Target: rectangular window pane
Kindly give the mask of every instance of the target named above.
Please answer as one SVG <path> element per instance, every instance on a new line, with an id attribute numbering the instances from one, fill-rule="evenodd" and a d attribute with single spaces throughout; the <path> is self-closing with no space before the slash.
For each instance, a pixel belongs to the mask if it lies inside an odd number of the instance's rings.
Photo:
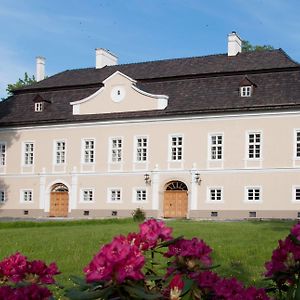
<path id="1" fill-rule="evenodd" d="M 23 201 L 26 202 L 32 202 L 32 191 L 30 190 L 24 190 L 23 193 Z"/>
<path id="2" fill-rule="evenodd" d="M 65 142 L 63 141 L 59 141 L 57 142 L 56 143 L 56 164 L 64 164 L 65 162 Z"/>
<path id="3" fill-rule="evenodd" d="M 223 136 L 221 135 L 212 135 L 211 138 L 211 146 L 210 144 L 211 150 L 210 148 L 211 158 L 213 160 L 220 160 L 222 159 L 223 147 Z"/>
<path id="4" fill-rule="evenodd" d="M 6 163 L 6 145 L 4 143 L 0 143 L 0 166 L 4 166 Z"/>
<path id="5" fill-rule="evenodd" d="M 84 143 L 84 163 L 94 163 L 94 156 L 95 152 L 94 147 L 94 140 L 85 140 Z"/>
<path id="6" fill-rule="evenodd" d="M 209 199 L 212 201 L 221 201 L 222 199 L 222 189 L 217 188 L 219 189 L 217 189 L 211 188 L 210 191 Z"/>
<path id="7" fill-rule="evenodd" d="M 148 143 L 147 138 L 137 138 L 136 145 L 137 145 L 136 154 L 136 160 L 139 161 L 147 161 L 147 149 Z"/>
<path id="8" fill-rule="evenodd" d="M 144 189 L 139 189 L 141 190 L 136 190 L 136 201 L 140 202 L 141 201 L 146 201 L 147 199 L 146 190 Z"/>
<path id="9" fill-rule="evenodd" d="M 183 137 L 181 136 L 174 136 L 172 137 L 171 138 L 171 160 L 176 160 L 174 161 L 182 160 L 183 154 Z"/>
<path id="10" fill-rule="evenodd" d="M 114 189 L 110 191 L 110 201 L 114 202 L 121 201 L 121 190 L 117 189 Z"/>
<path id="11" fill-rule="evenodd" d="M 0 190 L 0 203 L 4 203 L 5 201 L 5 191 L 4 190 Z"/>
<path id="12" fill-rule="evenodd" d="M 300 132 L 299 130 L 296 134 L 296 157 L 299 158 L 300 158 Z"/>
<path id="13" fill-rule="evenodd" d="M 250 133 L 248 136 L 248 158 L 252 159 L 256 159 L 260 158 L 261 154 L 261 134 L 259 133 Z"/>
<path id="14" fill-rule="evenodd" d="M 248 188 L 247 191 L 247 200 L 252 201 L 259 201 L 260 199 L 260 189 L 258 188 Z"/>
<path id="15" fill-rule="evenodd" d="M 89 190 L 84 190 L 82 191 L 83 195 L 83 201 L 86 202 L 92 202 L 94 199 L 93 190 L 87 189 Z"/>
<path id="16" fill-rule="evenodd" d="M 298 189 L 295 189 L 295 200 L 300 200 L 300 188 L 296 188 Z"/>
<path id="17" fill-rule="evenodd" d="M 112 139 L 111 142 L 111 161 L 114 162 L 121 162 L 122 160 L 122 139 Z"/>
<path id="18" fill-rule="evenodd" d="M 24 149 L 25 147 L 24 157 L 24 161 L 25 165 L 32 165 L 34 161 L 34 144 L 32 143 L 25 143 Z"/>

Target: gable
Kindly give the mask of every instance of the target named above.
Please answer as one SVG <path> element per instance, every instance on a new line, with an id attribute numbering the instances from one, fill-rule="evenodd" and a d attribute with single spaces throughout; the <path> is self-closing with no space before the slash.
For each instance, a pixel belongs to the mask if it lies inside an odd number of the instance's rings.
<path id="1" fill-rule="evenodd" d="M 137 88 L 136 81 L 124 74 L 118 71 L 117 71 L 103 81 L 103 87 L 91 95 L 80 100 L 70 103 L 73 107 L 73 115 L 99 114 L 108 113 L 155 110 L 162 110 L 166 108 L 168 104 L 168 96 L 152 94 Z"/>

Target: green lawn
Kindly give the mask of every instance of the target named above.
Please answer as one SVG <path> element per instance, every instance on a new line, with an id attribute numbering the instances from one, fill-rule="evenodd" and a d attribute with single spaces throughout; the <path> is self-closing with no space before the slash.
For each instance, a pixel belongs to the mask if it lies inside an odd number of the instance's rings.
<path id="1" fill-rule="evenodd" d="M 73 274 L 82 274 L 83 267 L 87 265 L 102 244 L 110 241 L 112 237 L 118 234 L 126 234 L 133 231 L 137 231 L 138 225 L 127 218 L 126 220 L 114 220 L 50 222 L 26 222 L 8 223 L 0 222 L 0 259 L 5 257 L 17 251 L 21 252 L 30 259 L 41 259 L 49 263 L 55 260 L 62 274 L 56 278 L 64 285 L 68 285 L 68 275 Z M 214 263 L 222 265 L 218 268 L 219 274 L 225 276 L 234 276 L 248 284 L 253 284 L 261 287 L 264 283 L 261 275 L 264 271 L 264 262 L 270 259 L 273 250 L 276 246 L 278 240 L 283 238 L 288 234 L 290 227 L 295 223 L 290 221 L 248 221 L 234 222 L 184 221 L 167 221 L 168 225 L 174 228 L 174 236 L 183 235 L 188 238 L 195 237 L 204 239 L 213 249 Z"/>

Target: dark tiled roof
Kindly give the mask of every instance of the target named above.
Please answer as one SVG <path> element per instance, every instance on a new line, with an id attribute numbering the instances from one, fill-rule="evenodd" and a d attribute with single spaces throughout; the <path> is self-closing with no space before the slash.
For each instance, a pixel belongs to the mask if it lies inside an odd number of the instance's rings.
<path id="1" fill-rule="evenodd" d="M 274 109 L 281 108 L 300 108 L 300 69 L 298 64 L 289 59 L 282 50 L 246 53 L 230 58 L 224 55 L 153 62 L 109 67 L 96 70 L 90 69 L 67 71 L 56 75 L 36 84 L 34 89 L 26 89 L 0 103 L 0 126 L 8 126 L 26 124 L 41 124 L 79 121 L 110 120 L 129 118 L 144 118 L 163 117 L 179 115 L 232 111 L 240 111 Z M 167 108 L 162 110 L 86 115 L 73 115 L 70 102 L 82 99 L 97 91 L 102 81 L 117 70 L 137 80 L 137 86 L 147 92 L 157 94 L 164 94 L 169 96 L 169 102 Z M 255 84 L 254 92 L 252 97 L 240 97 L 239 92 L 240 83 L 246 78 Z M 46 101 L 44 111 L 39 113 L 35 112 L 33 99 L 38 95 Z M 98 86 L 88 87 L 87 84 L 97 83 Z M 166 64 L 173 67 L 168 69 L 163 69 Z M 66 84 L 64 88 L 56 88 L 60 85 Z M 196 76 L 196 72 L 202 72 L 200 76 Z M 149 80 L 156 74 L 156 78 Z M 178 71 L 174 66 L 178 65 Z M 78 84 L 83 84 L 80 88 Z"/>
<path id="2" fill-rule="evenodd" d="M 141 81 L 146 80 L 181 76 L 212 74 L 234 72 L 243 72 L 251 70 L 262 70 L 278 68 L 286 68 L 300 66 L 288 57 L 285 52 L 280 49 L 273 51 L 263 51 L 239 53 L 237 56 L 229 57 L 225 54 L 186 58 L 165 60 L 148 62 L 109 66 L 99 69 L 92 68 L 71 70 L 64 71 L 24 89 L 39 88 L 48 88 L 68 86 L 86 85 L 95 84 L 101 82 L 118 70 L 130 77 Z"/>

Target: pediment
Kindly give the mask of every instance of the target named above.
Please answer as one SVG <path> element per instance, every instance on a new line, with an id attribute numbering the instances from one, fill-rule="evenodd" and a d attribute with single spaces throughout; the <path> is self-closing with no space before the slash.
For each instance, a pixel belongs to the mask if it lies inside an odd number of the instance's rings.
<path id="1" fill-rule="evenodd" d="M 117 112 L 142 111 L 149 110 L 163 110 L 168 104 L 168 96 L 164 95 L 155 95 L 139 89 L 136 85 L 136 81 L 128 76 L 118 71 L 117 71 L 103 81 L 103 87 L 91 95 L 83 99 L 70 103 L 73 107 L 73 114 L 79 115 L 92 114 L 112 113 Z"/>

